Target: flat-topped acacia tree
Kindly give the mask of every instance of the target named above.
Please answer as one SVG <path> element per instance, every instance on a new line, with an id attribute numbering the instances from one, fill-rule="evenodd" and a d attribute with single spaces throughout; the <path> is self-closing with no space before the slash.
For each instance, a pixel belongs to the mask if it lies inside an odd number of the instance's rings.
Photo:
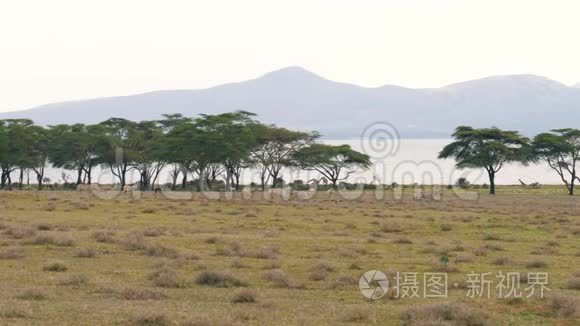
<path id="1" fill-rule="evenodd" d="M 580 159 L 580 130 L 567 128 L 565 129 L 557 129 L 553 130 L 549 133 L 543 133 L 535 136 L 532 143 L 533 147 L 533 152 L 535 160 L 545 160 L 551 168 L 556 171 L 566 186 L 569 195 L 574 195 L 575 181 L 580 181 L 575 167 Z"/>
<path id="2" fill-rule="evenodd" d="M 338 181 L 344 180 L 360 169 L 368 169 L 371 165 L 370 157 L 367 155 L 354 150 L 348 145 L 343 145 L 335 146 L 316 143 L 303 148 L 297 151 L 293 156 L 293 161 L 295 165 L 305 170 L 315 171 L 321 174 L 331 182 L 335 189 Z"/>
<path id="3" fill-rule="evenodd" d="M 489 190 L 490 194 L 495 194 L 495 176 L 507 162 L 526 162 L 530 153 L 529 139 L 523 137 L 516 131 L 505 131 L 495 127 L 489 128 L 476 129 L 469 126 L 458 126 L 452 136 L 456 140 L 443 148 L 438 157 L 442 159 L 453 158 L 456 162 L 457 168 L 484 168 L 488 174 L 490 185 Z"/>

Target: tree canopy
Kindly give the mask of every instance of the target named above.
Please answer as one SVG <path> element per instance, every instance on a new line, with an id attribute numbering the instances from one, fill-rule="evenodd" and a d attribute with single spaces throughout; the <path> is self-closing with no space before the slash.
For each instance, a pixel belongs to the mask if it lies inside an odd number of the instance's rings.
<path id="1" fill-rule="evenodd" d="M 489 128 L 476 129 L 468 126 L 459 126 L 452 135 L 455 140 L 443 148 L 438 157 L 443 159 L 450 158 L 455 159 L 457 168 L 484 168 L 488 174 L 490 185 L 490 194 L 495 194 L 495 176 L 507 162 L 520 162 L 525 163 L 529 154 L 529 139 L 523 137 L 516 131 L 505 131 L 495 127 Z"/>

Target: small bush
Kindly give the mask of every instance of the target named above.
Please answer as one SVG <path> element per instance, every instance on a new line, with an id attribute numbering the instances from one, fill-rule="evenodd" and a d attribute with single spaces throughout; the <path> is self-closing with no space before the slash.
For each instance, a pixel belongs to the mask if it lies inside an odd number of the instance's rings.
<path id="1" fill-rule="evenodd" d="M 243 289 L 234 294 L 234 295 L 231 300 L 232 303 L 252 303 L 256 302 L 257 295 L 255 291 L 248 289 Z"/>
<path id="2" fill-rule="evenodd" d="M 548 304 L 552 311 L 558 317 L 569 318 L 573 318 L 580 317 L 580 299 L 577 297 L 560 294 L 552 294 L 548 299 Z"/>
<path id="3" fill-rule="evenodd" d="M 162 257 L 171 258 L 175 258 L 179 257 L 179 252 L 177 249 L 156 244 L 147 244 L 143 249 L 143 253 L 148 256 Z"/>
<path id="4" fill-rule="evenodd" d="M 66 236 L 62 235 L 48 234 L 40 234 L 29 240 L 25 242 L 26 244 L 37 245 L 46 245 L 67 246 L 72 246 L 74 243 L 74 241 Z"/>
<path id="5" fill-rule="evenodd" d="M 34 236 L 37 232 L 35 230 L 29 227 L 23 226 L 12 226 L 5 229 L 4 234 L 13 239 L 22 239 L 28 237 Z"/>
<path id="6" fill-rule="evenodd" d="M 394 239 L 392 242 L 396 244 L 412 244 L 413 242 L 409 239 L 406 237 L 399 237 L 401 238 Z"/>
<path id="7" fill-rule="evenodd" d="M 29 318 L 32 316 L 32 312 L 30 308 L 31 307 L 21 305 L 7 304 L 5 305 L 0 306 L 0 318 L 12 319 L 16 319 Z"/>
<path id="8" fill-rule="evenodd" d="M 84 285 L 88 283 L 89 279 L 85 274 L 74 274 L 60 280 L 58 284 L 64 286 L 79 286 Z"/>
<path id="9" fill-rule="evenodd" d="M 495 265 L 499 265 L 501 266 L 513 264 L 513 262 L 511 258 L 507 257 L 499 257 L 495 259 L 491 262 Z"/>
<path id="10" fill-rule="evenodd" d="M 130 318 L 129 323 L 136 326 L 163 326 L 172 324 L 168 318 L 163 314 L 158 312 L 146 311 L 148 312 L 143 312 L 133 316 Z"/>
<path id="11" fill-rule="evenodd" d="M 496 241 L 501 240 L 500 236 L 495 234 L 486 234 L 485 236 L 484 234 L 483 240 L 488 241 Z"/>
<path id="12" fill-rule="evenodd" d="M 19 247 L 8 247 L 1 250 L 0 251 L 0 259 L 19 259 L 24 257 L 25 256 L 25 252 L 23 248 Z"/>
<path id="13" fill-rule="evenodd" d="M 92 258 L 96 257 L 97 253 L 95 249 L 91 248 L 81 248 L 77 250 L 75 254 L 75 257 L 82 258 Z"/>
<path id="14" fill-rule="evenodd" d="M 45 265 L 43 268 L 44 271 L 59 272 L 64 272 L 68 270 L 67 266 L 64 263 L 60 262 L 52 262 L 52 263 Z"/>
<path id="15" fill-rule="evenodd" d="M 368 309 L 364 309 L 360 307 L 349 307 L 343 310 L 339 315 L 339 320 L 345 322 L 362 322 L 368 319 L 371 314 L 371 313 Z"/>
<path id="16" fill-rule="evenodd" d="M 400 318 L 403 325 L 460 325 L 479 326 L 490 325 L 487 316 L 481 312 L 471 309 L 465 305 L 460 303 L 439 303 L 435 304 L 413 307 L 409 308 L 402 312 Z"/>
<path id="17" fill-rule="evenodd" d="M 240 280 L 235 277 L 230 273 L 226 272 L 217 272 L 205 271 L 200 273 L 196 279 L 195 278 L 195 283 L 199 285 L 227 288 L 232 287 L 236 287 L 247 286 L 246 282 Z"/>
<path id="18" fill-rule="evenodd" d="M 441 231 L 448 232 L 446 231 L 450 231 L 452 230 L 452 226 L 449 224 L 442 224 L 440 227 Z"/>
<path id="19" fill-rule="evenodd" d="M 37 289 L 27 289 L 22 292 L 16 296 L 17 299 L 24 300 L 32 300 L 39 301 L 47 299 L 48 297 L 45 293 Z"/>
<path id="20" fill-rule="evenodd" d="M 143 231 L 143 235 L 146 237 L 158 237 L 162 235 L 163 233 L 162 231 L 156 228 L 148 228 Z"/>
<path id="21" fill-rule="evenodd" d="M 111 231 L 104 231 L 100 230 L 102 231 L 97 231 L 93 232 L 92 236 L 95 241 L 101 243 L 114 243 L 115 241 L 115 232 Z"/>
<path id="22" fill-rule="evenodd" d="M 120 242 L 120 243 L 125 249 L 134 251 L 135 250 L 144 250 L 147 246 L 147 242 L 146 242 L 142 233 L 135 232 L 131 232 L 125 236 Z"/>
<path id="23" fill-rule="evenodd" d="M 272 283 L 275 287 L 284 288 L 302 288 L 303 285 L 295 283 L 284 271 L 277 269 L 271 270 L 263 274 L 262 278 L 267 281 Z"/>
<path id="24" fill-rule="evenodd" d="M 154 271 L 149 274 L 148 278 L 157 286 L 167 288 L 178 288 L 182 286 L 182 285 L 179 279 L 178 273 L 170 266 L 166 264 L 164 264 L 157 266 Z"/>
<path id="25" fill-rule="evenodd" d="M 565 287 L 567 289 L 576 290 L 580 290 L 580 277 L 574 277 L 572 278 L 567 280 Z"/>
<path id="26" fill-rule="evenodd" d="M 545 262 L 540 260 L 535 260 L 526 264 L 526 268 L 544 268 L 548 266 L 549 265 Z"/>

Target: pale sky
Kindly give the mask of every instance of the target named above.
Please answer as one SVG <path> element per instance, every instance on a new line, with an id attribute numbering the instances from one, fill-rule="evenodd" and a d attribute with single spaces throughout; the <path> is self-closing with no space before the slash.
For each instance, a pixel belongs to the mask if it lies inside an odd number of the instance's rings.
<path id="1" fill-rule="evenodd" d="M 301 66 L 329 79 L 372 87 L 388 84 L 416 87 L 437 87 L 456 82 L 499 74 L 538 74 L 569 84 L 580 83 L 580 1 L 487 0 L 429 1 L 404 0 L 385 1 L 304 1 L 246 0 L 242 1 L 112 0 L 0 0 L 0 111 L 19 110 L 51 102 L 138 93 L 155 90 L 204 88 L 223 83 L 246 80 L 286 66 Z"/>

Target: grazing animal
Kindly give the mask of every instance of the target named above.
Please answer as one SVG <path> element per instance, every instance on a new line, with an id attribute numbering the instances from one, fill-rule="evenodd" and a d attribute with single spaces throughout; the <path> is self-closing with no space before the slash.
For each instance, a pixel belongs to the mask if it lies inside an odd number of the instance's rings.
<path id="1" fill-rule="evenodd" d="M 125 185 L 123 188 L 123 192 L 125 193 L 132 192 L 138 189 L 137 188 L 135 185 Z"/>
<path id="2" fill-rule="evenodd" d="M 425 198 L 425 194 L 422 192 L 418 192 L 417 194 L 416 192 L 414 199 L 417 200 L 421 200 Z"/>
<path id="3" fill-rule="evenodd" d="M 154 192 L 157 193 L 162 192 L 162 191 L 161 187 L 158 186 L 154 188 Z"/>

